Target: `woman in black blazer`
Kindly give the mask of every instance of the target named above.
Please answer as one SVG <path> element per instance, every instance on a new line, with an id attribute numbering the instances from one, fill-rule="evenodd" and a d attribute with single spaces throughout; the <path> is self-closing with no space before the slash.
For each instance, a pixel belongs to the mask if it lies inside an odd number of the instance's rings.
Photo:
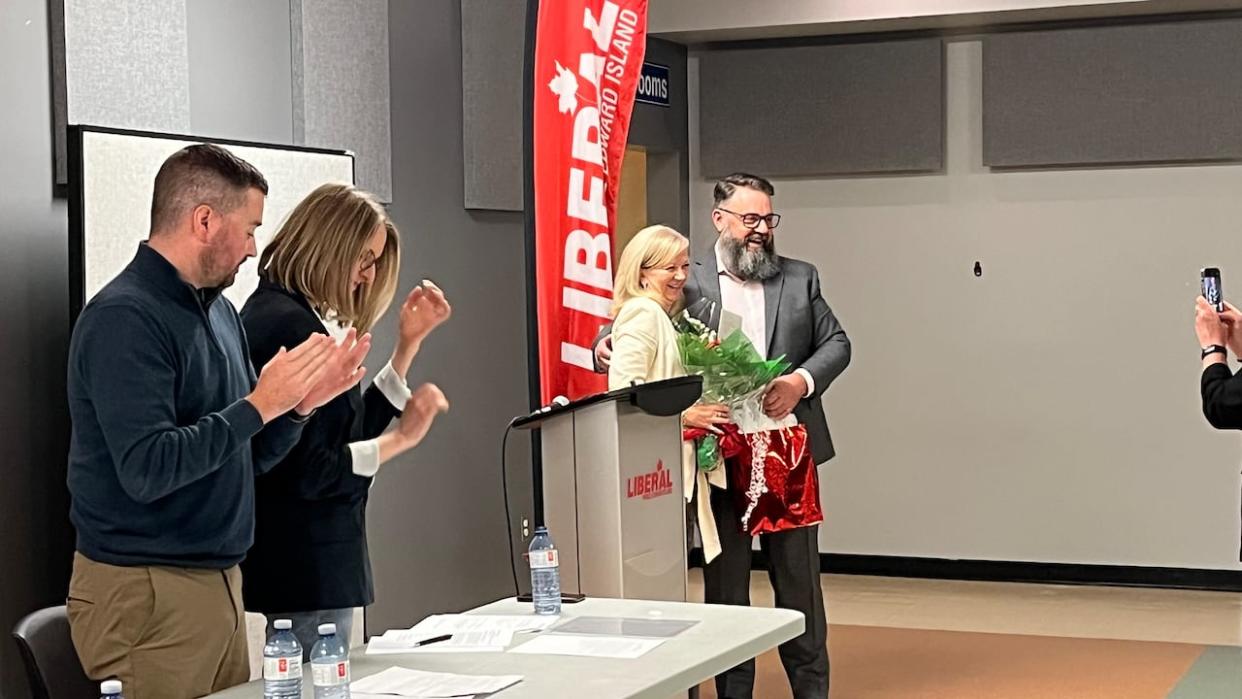
<path id="1" fill-rule="evenodd" d="M 308 658 L 320 623 L 334 623 L 348 644 L 355 608 L 373 603 L 374 595 L 366 538 L 365 511 L 369 488 L 381 464 L 418 444 L 447 402 L 437 386 L 426 383 L 411 393 L 404 378 L 424 338 L 452 312 L 441 291 L 428 281 L 411 292 L 400 308 L 398 341 L 391 358 L 364 393 L 358 385 L 317 410 L 304 427 L 300 441 L 276 467 L 256 479 L 256 522 L 254 543 L 242 565 L 245 608 L 267 615 L 269 635 L 276 618 L 289 618 Z M 253 364 L 261 367 L 283 347 L 294 347 L 315 333 L 325 333 L 345 342 L 363 338 L 393 299 L 399 267 L 400 236 L 384 210 L 371 196 L 348 185 L 319 186 L 294 209 L 260 257 L 260 285 L 241 310 Z M 396 429 L 385 432 L 392 419 L 401 416 Z"/>

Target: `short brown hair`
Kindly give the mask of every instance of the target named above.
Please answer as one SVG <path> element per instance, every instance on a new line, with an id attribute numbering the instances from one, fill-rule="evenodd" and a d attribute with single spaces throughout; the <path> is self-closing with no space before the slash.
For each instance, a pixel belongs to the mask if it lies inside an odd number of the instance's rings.
<path id="1" fill-rule="evenodd" d="M 398 231 L 385 210 L 372 195 L 346 184 L 324 184 L 314 190 L 293 209 L 260 257 L 259 270 L 269 281 L 301 294 L 322 315 L 332 314 L 336 320 L 351 325 L 361 333 L 369 331 L 390 304 L 395 294 L 400 263 L 400 239 Z M 352 274 L 367 249 L 368 241 L 380 225 L 385 229 L 384 252 L 375 263 L 376 275 L 373 285 L 352 289 Z"/>
<path id="2" fill-rule="evenodd" d="M 269 190 L 267 181 L 255 167 L 221 146 L 210 144 L 197 144 L 183 148 L 167 158 L 156 175 L 152 200 L 150 233 L 154 234 L 174 228 L 177 220 L 195 207 L 206 204 L 223 212 L 229 212 L 240 206 L 248 189 L 256 189 L 267 195 Z"/>
<path id="3" fill-rule="evenodd" d="M 769 196 L 773 196 L 775 191 L 771 182 L 760 176 L 739 172 L 727 176 L 716 183 L 714 189 L 714 206 L 718 207 L 722 203 L 730 198 L 734 193 L 737 187 L 744 187 L 762 192 Z"/>

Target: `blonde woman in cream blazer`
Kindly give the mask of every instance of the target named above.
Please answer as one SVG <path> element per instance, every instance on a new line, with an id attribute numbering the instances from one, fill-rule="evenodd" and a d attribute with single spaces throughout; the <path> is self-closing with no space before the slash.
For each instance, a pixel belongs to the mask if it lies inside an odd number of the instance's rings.
<path id="1" fill-rule="evenodd" d="M 612 334 L 613 350 L 608 374 L 610 391 L 626 387 L 636 381 L 649 382 L 686 375 L 680 358 L 671 317 L 682 309 L 683 289 L 689 275 L 689 244 L 687 239 L 671 227 L 656 225 L 639 231 L 624 250 L 619 261 L 615 283 Z M 704 474 L 695 467 L 692 443 L 683 444 L 682 467 L 685 500 L 696 504 L 696 517 L 707 561 L 714 559 L 720 553 L 720 542 L 711 508 L 708 485 L 726 488 L 723 468 Z M 683 425 L 713 430 L 730 420 L 726 406 L 696 404 L 683 413 Z M 696 488 L 702 496 L 694 499 Z"/>

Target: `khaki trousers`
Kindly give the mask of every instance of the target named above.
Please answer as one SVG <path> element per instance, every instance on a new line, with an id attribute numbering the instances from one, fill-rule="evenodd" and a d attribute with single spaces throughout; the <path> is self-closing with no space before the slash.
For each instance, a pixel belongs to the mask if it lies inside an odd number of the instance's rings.
<path id="1" fill-rule="evenodd" d="M 88 677 L 99 680 L 116 677 L 122 681 L 126 699 L 191 699 L 249 681 L 249 663 L 240 569 L 236 566 L 223 570 L 144 566 L 122 567 L 99 563 L 75 552 L 67 605 L 73 643 Z"/>

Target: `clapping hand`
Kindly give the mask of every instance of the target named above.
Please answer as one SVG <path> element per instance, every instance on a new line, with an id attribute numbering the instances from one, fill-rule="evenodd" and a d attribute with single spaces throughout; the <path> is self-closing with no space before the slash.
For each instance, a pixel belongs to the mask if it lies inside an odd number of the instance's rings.
<path id="1" fill-rule="evenodd" d="M 401 376 L 405 376 L 414 357 L 420 349 L 422 341 L 437 327 L 451 316 L 452 309 L 443 292 L 439 287 L 429 280 L 424 280 L 422 284 L 412 289 L 402 304 L 400 309 L 398 341 L 392 359 L 393 368 Z"/>
<path id="2" fill-rule="evenodd" d="M 451 316 L 452 309 L 442 290 L 431 281 L 425 279 L 422 284 L 413 288 L 401 306 L 400 315 L 400 342 L 412 345 L 419 343 L 437 327 Z"/>
<path id="3" fill-rule="evenodd" d="M 324 370 L 316 383 L 294 409 L 299 415 L 306 415 L 335 398 L 359 383 L 366 371 L 362 365 L 372 344 L 369 332 L 358 338 L 356 330 L 351 328 L 340 344 L 334 344 L 330 353 L 325 360 Z"/>
<path id="4" fill-rule="evenodd" d="M 403 441 L 402 447 L 406 449 L 416 447 L 428 432 L 436 416 L 449 410 L 449 405 L 441 390 L 436 385 L 428 383 L 415 389 L 402 412 L 397 430 Z"/>

